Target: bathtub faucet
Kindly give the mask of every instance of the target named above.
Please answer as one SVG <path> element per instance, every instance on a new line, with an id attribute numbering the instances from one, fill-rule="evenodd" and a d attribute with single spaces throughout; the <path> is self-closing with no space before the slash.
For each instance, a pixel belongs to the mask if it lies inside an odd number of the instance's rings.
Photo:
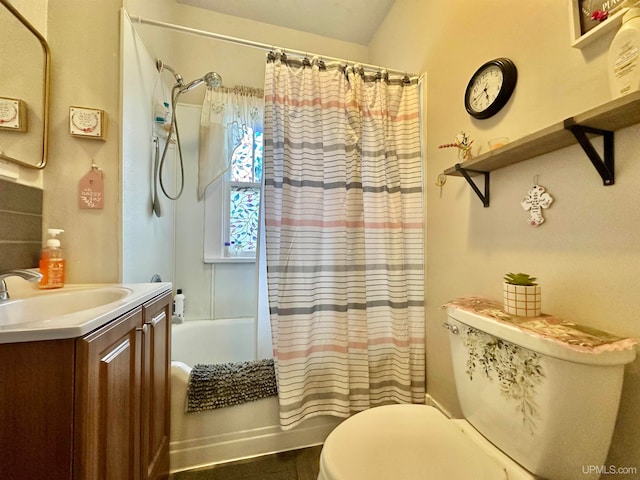
<path id="1" fill-rule="evenodd" d="M 0 302 L 8 300 L 10 298 L 6 283 L 5 278 L 12 276 L 17 276 L 31 282 L 36 282 L 40 280 L 43 276 L 38 272 L 29 270 L 19 269 L 14 270 L 10 270 L 0 274 Z"/>

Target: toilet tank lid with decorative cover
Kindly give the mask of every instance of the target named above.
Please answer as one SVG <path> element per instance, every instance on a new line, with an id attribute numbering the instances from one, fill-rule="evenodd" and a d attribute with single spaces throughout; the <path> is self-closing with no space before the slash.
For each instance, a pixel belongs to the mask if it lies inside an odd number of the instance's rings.
<path id="1" fill-rule="evenodd" d="M 637 342 L 635 339 L 622 337 L 545 314 L 535 317 L 521 317 L 505 313 L 500 302 L 480 297 L 473 296 L 455 299 L 442 306 L 447 309 L 448 316 L 466 325 L 512 343 L 539 353 L 560 359 L 585 364 L 615 365 L 629 363 L 635 359 Z"/>

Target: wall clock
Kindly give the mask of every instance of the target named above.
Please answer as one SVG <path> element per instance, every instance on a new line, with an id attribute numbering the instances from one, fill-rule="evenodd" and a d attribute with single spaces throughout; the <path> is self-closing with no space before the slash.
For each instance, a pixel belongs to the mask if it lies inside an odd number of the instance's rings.
<path id="1" fill-rule="evenodd" d="M 472 76 L 466 88 L 464 100 L 467 112 L 476 119 L 486 119 L 498 113 L 505 105 L 514 91 L 517 80 L 517 70 L 515 64 L 508 58 L 497 58 L 482 65 Z"/>

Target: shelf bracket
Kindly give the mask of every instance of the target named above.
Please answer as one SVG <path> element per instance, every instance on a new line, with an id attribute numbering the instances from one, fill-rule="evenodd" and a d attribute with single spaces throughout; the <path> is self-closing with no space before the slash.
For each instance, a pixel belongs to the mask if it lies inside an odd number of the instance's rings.
<path id="1" fill-rule="evenodd" d="M 571 118 L 564 120 L 564 128 L 570 130 L 577 140 L 603 180 L 604 186 L 609 186 L 615 183 L 614 141 L 614 132 L 590 127 L 578 124 Z M 604 160 L 599 154 L 594 147 L 587 134 L 601 135 L 603 137 L 604 155 Z"/>
<path id="2" fill-rule="evenodd" d="M 485 208 L 489 207 L 490 197 L 490 172 L 485 172 L 468 169 L 466 169 L 458 163 L 455 166 L 456 171 L 460 172 L 470 186 L 482 202 Z M 478 174 L 484 175 L 484 195 L 480 190 L 469 174 L 469 173 Z"/>

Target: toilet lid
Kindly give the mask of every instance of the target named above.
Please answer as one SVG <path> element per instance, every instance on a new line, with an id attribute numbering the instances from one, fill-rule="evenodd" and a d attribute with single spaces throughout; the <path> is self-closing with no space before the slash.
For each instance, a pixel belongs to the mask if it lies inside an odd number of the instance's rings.
<path id="1" fill-rule="evenodd" d="M 439 479 L 472 480 L 507 480 L 505 468 L 475 445 L 456 425 L 435 408 L 422 405 L 406 405 L 377 407 L 361 412 L 346 420 L 331 432 L 324 444 L 320 459 L 321 478 L 328 480 L 416 480 Z"/>

